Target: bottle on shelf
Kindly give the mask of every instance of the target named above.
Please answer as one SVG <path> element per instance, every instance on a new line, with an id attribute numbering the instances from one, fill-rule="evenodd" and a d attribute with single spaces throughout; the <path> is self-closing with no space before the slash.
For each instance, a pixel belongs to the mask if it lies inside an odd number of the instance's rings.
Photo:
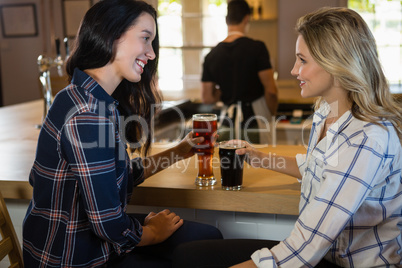
<path id="1" fill-rule="evenodd" d="M 260 1 L 262 0 L 258 1 L 257 13 L 258 13 L 258 19 L 263 19 L 263 14 L 262 1 Z"/>
<path id="2" fill-rule="evenodd" d="M 250 9 L 251 18 L 254 18 L 254 3 L 252 2 L 253 3 L 249 3 Z"/>
<path id="3" fill-rule="evenodd" d="M 254 20 L 258 20 L 259 19 L 258 10 L 259 6 L 259 2 L 258 0 L 254 0 L 253 5 L 253 18 Z"/>

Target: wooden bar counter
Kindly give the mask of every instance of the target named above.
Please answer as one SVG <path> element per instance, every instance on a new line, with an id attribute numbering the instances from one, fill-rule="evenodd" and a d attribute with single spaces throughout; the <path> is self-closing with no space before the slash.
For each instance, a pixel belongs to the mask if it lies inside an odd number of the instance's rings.
<path id="1" fill-rule="evenodd" d="M 298 206 L 300 195 L 300 185 L 295 178 L 263 169 L 256 169 L 246 164 L 244 170 L 243 190 L 239 191 L 223 191 L 220 186 L 220 175 L 217 149 L 214 156 L 214 173 L 218 182 L 215 186 L 205 187 L 198 187 L 194 183 L 197 172 L 195 156 L 179 162 L 149 178 L 142 184 L 135 188 L 132 200 L 130 204 L 146 206 L 174 207 L 213 210 L 298 215 Z M 34 160 L 39 129 L 35 126 L 41 123 L 43 110 L 43 101 L 39 100 L 0 108 L 0 190 L 5 198 L 14 199 L 30 199 L 32 195 L 32 188 L 28 182 L 29 173 Z M 284 155 L 292 155 L 305 152 L 305 148 L 301 146 L 282 145 L 282 146 L 260 148 L 259 150 Z M 152 146 L 152 154 L 174 145 L 170 143 L 157 143 Z M 279 165 L 282 163 L 270 163 L 274 165 Z"/>

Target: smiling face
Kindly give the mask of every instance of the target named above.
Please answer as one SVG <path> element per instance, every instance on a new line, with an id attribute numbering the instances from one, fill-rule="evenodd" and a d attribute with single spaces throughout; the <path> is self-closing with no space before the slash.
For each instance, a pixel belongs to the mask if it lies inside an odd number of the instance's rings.
<path id="1" fill-rule="evenodd" d="M 116 50 L 116 54 L 111 66 L 115 73 L 121 80 L 125 79 L 131 82 L 139 82 L 145 66 L 149 60 L 155 59 L 155 54 L 152 45 L 152 41 L 154 40 L 156 32 L 156 27 L 154 19 L 149 13 L 143 13 L 137 18 L 136 23 L 125 32 L 120 39 L 116 40 L 115 48 Z"/>
<path id="2" fill-rule="evenodd" d="M 334 81 L 333 77 L 318 64 L 312 57 L 303 37 L 300 34 L 296 43 L 296 61 L 292 70 L 291 69 L 291 74 L 297 78 L 300 82 L 301 92 L 301 96 L 305 98 L 310 97 L 314 97 L 321 96 L 326 99 L 330 98 L 334 93 Z"/>

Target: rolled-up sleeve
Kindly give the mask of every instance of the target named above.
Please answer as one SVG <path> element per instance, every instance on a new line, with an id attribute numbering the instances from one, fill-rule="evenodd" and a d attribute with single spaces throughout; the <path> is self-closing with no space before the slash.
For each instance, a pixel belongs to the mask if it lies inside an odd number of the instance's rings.
<path id="1" fill-rule="evenodd" d="M 257 251 L 253 253 L 251 257 L 254 263 L 260 268 L 275 268 L 277 267 L 276 262 L 272 254 L 267 248 L 262 248 L 264 249 L 257 250 Z"/>
<path id="2" fill-rule="evenodd" d="M 301 175 L 303 176 L 304 172 L 305 174 L 306 165 L 307 155 L 305 154 L 297 154 L 296 157 L 296 161 Z M 299 182 L 301 179 L 302 178 L 298 178 Z"/>

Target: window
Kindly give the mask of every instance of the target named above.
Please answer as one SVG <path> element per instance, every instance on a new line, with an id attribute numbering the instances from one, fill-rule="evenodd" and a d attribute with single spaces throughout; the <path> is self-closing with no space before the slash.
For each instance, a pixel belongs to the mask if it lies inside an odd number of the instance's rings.
<path id="1" fill-rule="evenodd" d="M 160 51 L 158 75 L 159 77 L 159 88 L 163 91 L 178 91 L 196 88 L 199 88 L 202 65 L 204 57 L 209 51 L 213 47 L 226 36 L 227 30 L 225 20 L 227 5 L 226 0 L 158 0 L 158 22 L 160 42 Z"/>
<path id="2" fill-rule="evenodd" d="M 369 26 L 376 40 L 379 56 L 386 76 L 391 86 L 391 92 L 396 93 L 402 93 L 402 21 L 402 1 L 398 0 L 348 0 L 348 7 L 357 11 L 362 16 Z"/>

